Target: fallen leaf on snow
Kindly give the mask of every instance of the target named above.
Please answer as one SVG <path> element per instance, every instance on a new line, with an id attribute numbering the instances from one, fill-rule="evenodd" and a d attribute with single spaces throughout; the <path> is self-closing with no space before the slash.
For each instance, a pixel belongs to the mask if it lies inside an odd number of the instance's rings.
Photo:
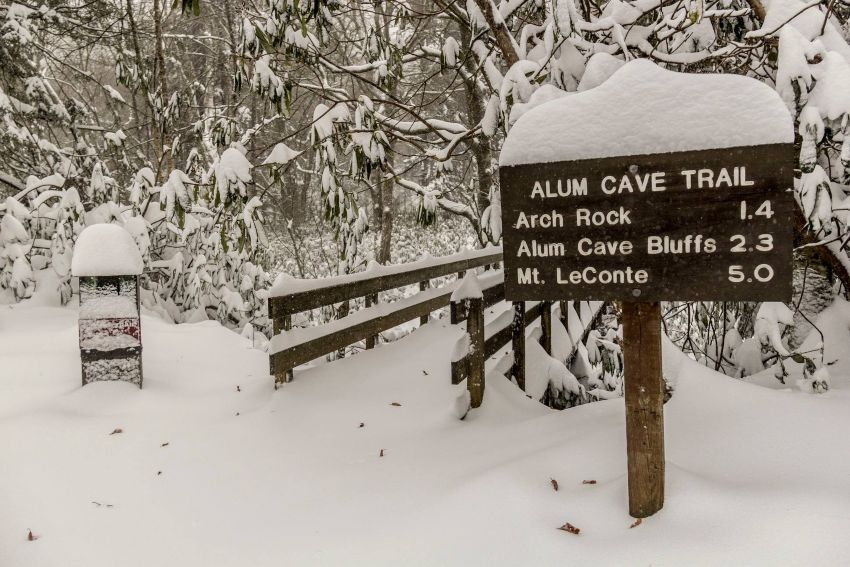
<path id="1" fill-rule="evenodd" d="M 389 405 L 399 407 L 403 404 L 397 402 L 393 402 Z"/>
<path id="2" fill-rule="evenodd" d="M 161 447 L 165 447 L 169 445 L 171 443 L 167 442 L 165 442 L 161 444 Z"/>
<path id="3" fill-rule="evenodd" d="M 574 526 L 568 522 L 566 522 L 566 523 L 557 529 L 568 532 L 577 535 L 579 535 L 580 531 L 580 529 Z"/>
<path id="4" fill-rule="evenodd" d="M 361 422 L 359 425 L 359 428 L 361 428 L 365 427 L 365 423 Z"/>
<path id="5" fill-rule="evenodd" d="M 111 435 L 123 433 L 123 429 L 121 428 L 116 428 L 108 435 Z"/>
<path id="6" fill-rule="evenodd" d="M 550 478 L 550 481 L 554 490 L 557 491 L 559 490 L 559 485 L 557 480 L 553 478 Z"/>
<path id="7" fill-rule="evenodd" d="M 385 456 L 384 455 L 384 449 L 381 449 L 379 455 L 381 457 Z"/>
<path id="8" fill-rule="evenodd" d="M 583 479 L 582 484 L 593 485 L 597 484 L 597 481 L 595 480 L 584 480 Z"/>
<path id="9" fill-rule="evenodd" d="M 642 524 L 642 520 L 641 518 L 637 518 L 629 527 L 630 529 L 634 528 Z"/>
<path id="10" fill-rule="evenodd" d="M 36 535 L 33 534 L 31 530 L 28 530 L 28 534 L 27 539 L 29 541 L 34 541 L 38 539 L 39 539 L 40 536 Z"/>

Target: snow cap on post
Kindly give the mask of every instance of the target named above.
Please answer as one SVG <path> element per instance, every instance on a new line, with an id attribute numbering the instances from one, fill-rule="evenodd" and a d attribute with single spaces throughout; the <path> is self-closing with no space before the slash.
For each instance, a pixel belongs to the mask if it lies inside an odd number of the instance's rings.
<path id="1" fill-rule="evenodd" d="M 75 243 L 71 267 L 72 275 L 76 277 L 83 276 L 105 276 L 138 275 L 142 273 L 144 264 L 138 248 L 129 232 L 119 225 L 111 224 L 95 224 L 84 229 Z"/>
<path id="2" fill-rule="evenodd" d="M 679 152 L 771 144 L 792 143 L 794 139 L 793 122 L 780 96 L 769 86 L 755 79 L 732 74 L 693 74 L 668 71 L 645 59 L 638 59 L 625 64 L 598 87 L 547 102 L 525 113 L 510 130 L 500 155 L 500 166 L 510 166 L 623 156 Z"/>
<path id="3" fill-rule="evenodd" d="M 458 287 L 454 290 L 451 296 L 451 302 L 459 302 L 466 299 L 482 298 L 483 296 L 476 274 L 472 271 L 468 271 Z"/>

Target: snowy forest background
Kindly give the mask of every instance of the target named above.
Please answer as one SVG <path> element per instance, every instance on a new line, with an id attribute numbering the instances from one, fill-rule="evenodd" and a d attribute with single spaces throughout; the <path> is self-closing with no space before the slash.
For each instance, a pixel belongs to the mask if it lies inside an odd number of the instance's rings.
<path id="1" fill-rule="evenodd" d="M 805 367 L 805 387 L 818 392 L 829 387 L 822 351 L 795 351 L 812 328 L 813 315 L 850 286 L 848 250 L 850 214 L 850 51 L 847 22 L 850 6 L 839 0 L 721 0 L 501 0 L 315 1 L 275 0 L 79 1 L 65 2 L 1 2 L 0 15 L 0 304 L 26 300 L 40 285 L 67 303 L 73 295 L 70 261 L 74 241 L 85 226 L 101 222 L 121 223 L 132 234 L 145 258 L 143 305 L 171 322 L 217 319 L 231 328 L 269 335 L 264 291 L 280 273 L 309 279 L 361 271 L 371 262 L 398 263 L 499 243 L 501 235 L 497 160 L 503 137 L 520 115 L 540 103 L 597 86 L 631 58 L 649 58 L 669 69 L 700 73 L 735 73 L 754 77 L 776 87 L 798 125 L 796 296 L 791 306 L 732 303 L 676 303 L 665 305 L 665 328 L 672 341 L 710 367 L 735 376 L 754 374 L 778 361 L 776 378 L 783 379 L 788 358 Z"/>

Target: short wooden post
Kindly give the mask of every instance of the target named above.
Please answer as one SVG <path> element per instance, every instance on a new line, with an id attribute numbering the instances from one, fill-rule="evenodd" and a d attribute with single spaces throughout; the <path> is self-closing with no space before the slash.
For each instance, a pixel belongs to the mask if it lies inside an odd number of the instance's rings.
<path id="1" fill-rule="evenodd" d="M 377 304 L 378 300 L 378 294 L 374 294 L 365 296 L 365 307 L 368 308 Z M 372 335 L 366 338 L 365 343 L 366 349 L 370 349 L 374 348 L 377 343 L 378 339 L 378 334 Z"/>
<path id="2" fill-rule="evenodd" d="M 567 328 L 567 317 L 568 309 L 569 305 L 567 300 L 560 300 L 560 319 L 565 328 Z"/>
<path id="3" fill-rule="evenodd" d="M 662 508 L 664 499 L 665 460 L 664 455 L 663 408 L 664 390 L 662 374 L 660 306 L 659 302 L 633 302 L 623 301 L 622 306 L 622 321 L 624 332 L 625 399 L 628 471 L 629 507 L 631 516 L 638 518 L 650 516 Z"/>
<path id="4" fill-rule="evenodd" d="M 273 319 L 273 336 L 283 332 L 291 330 L 291 315 L 288 314 L 281 317 L 277 317 Z M 281 369 L 275 368 L 275 389 L 284 384 L 292 381 L 294 376 L 293 369 Z"/>
<path id="5" fill-rule="evenodd" d="M 336 312 L 336 320 L 342 319 L 348 316 L 350 312 L 350 304 L 348 300 L 342 302 Z M 346 347 L 341 347 L 343 348 L 338 349 L 337 354 L 337 359 L 344 359 L 346 352 Z"/>
<path id="6" fill-rule="evenodd" d="M 512 343 L 514 362 L 512 368 L 512 374 L 521 390 L 525 391 L 525 302 L 514 302 L 514 316 L 511 327 Z"/>
<path id="7" fill-rule="evenodd" d="M 468 315 L 467 320 L 467 332 L 469 336 L 469 361 L 468 366 L 469 374 L 467 378 L 467 386 L 470 396 L 470 407 L 475 408 L 480 406 L 483 400 L 485 385 L 485 361 L 484 352 L 485 348 L 484 325 L 484 301 L 482 297 L 468 298 L 463 301 L 467 304 Z"/>
<path id="8" fill-rule="evenodd" d="M 552 355 L 552 328 L 551 313 L 552 301 L 542 301 L 541 322 L 542 335 L 540 341 L 543 348 L 547 354 Z"/>
<path id="9" fill-rule="evenodd" d="M 430 281 L 426 280 L 419 283 L 420 292 L 424 291 L 430 287 Z M 420 326 L 424 325 L 428 323 L 430 319 L 430 313 L 420 317 Z"/>

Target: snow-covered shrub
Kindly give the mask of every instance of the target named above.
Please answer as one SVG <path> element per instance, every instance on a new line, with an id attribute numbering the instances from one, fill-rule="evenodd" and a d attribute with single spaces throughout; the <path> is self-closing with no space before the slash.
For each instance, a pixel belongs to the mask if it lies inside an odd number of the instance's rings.
<path id="1" fill-rule="evenodd" d="M 787 364 L 790 360 L 802 366 L 802 376 L 798 385 L 804 391 L 821 392 L 829 389 L 829 374 L 823 362 L 823 346 L 814 350 L 802 351 L 789 347 L 790 333 L 794 324 L 794 313 L 786 304 L 775 302 L 765 302 L 758 305 L 758 311 L 752 311 L 756 304 L 737 302 L 683 302 L 668 304 L 665 320 L 665 325 L 669 338 L 687 353 L 703 364 L 731 376 L 742 378 L 752 376 L 772 368 L 774 378 L 784 385 L 789 375 Z"/>

